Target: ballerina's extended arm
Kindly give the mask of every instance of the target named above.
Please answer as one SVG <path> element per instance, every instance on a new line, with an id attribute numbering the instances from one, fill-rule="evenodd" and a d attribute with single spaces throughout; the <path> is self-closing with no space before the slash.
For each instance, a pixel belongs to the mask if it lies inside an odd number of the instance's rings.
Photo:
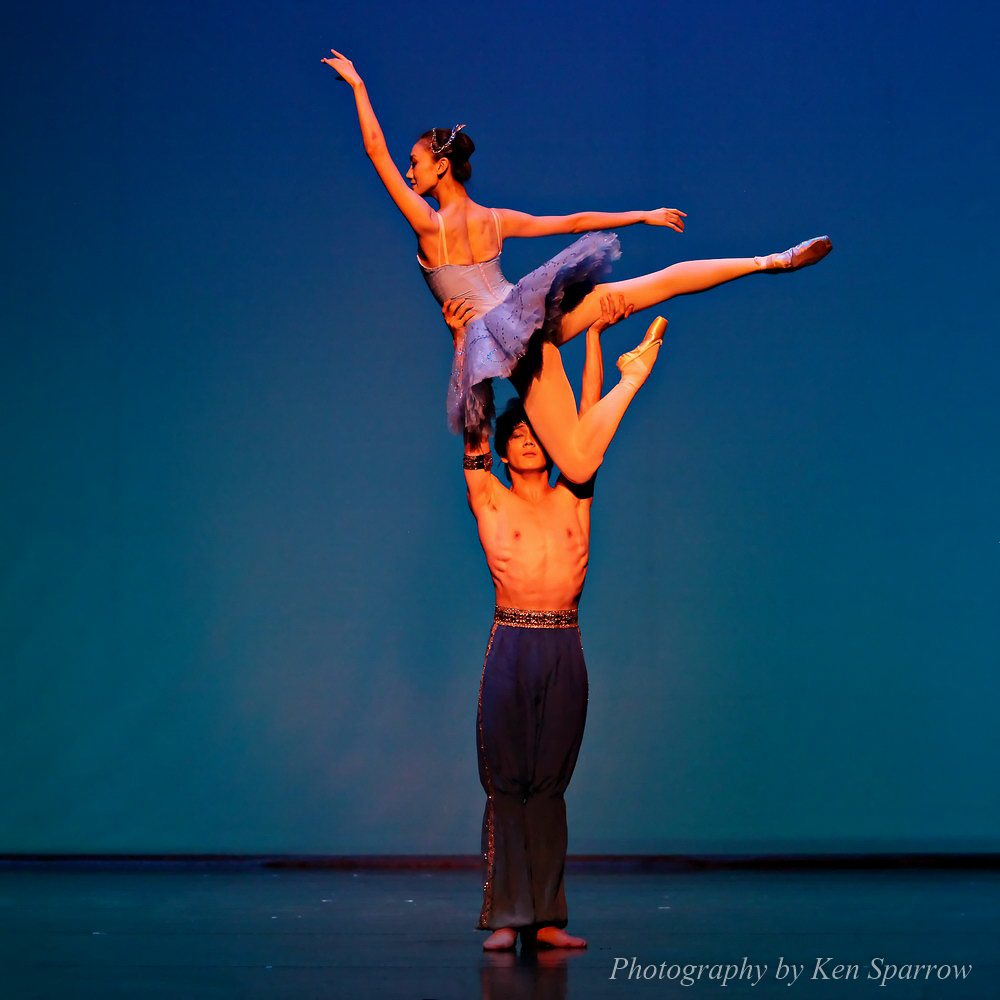
<path id="1" fill-rule="evenodd" d="M 627 212 L 584 212 L 563 216 L 536 216 L 508 209 L 497 209 L 502 221 L 504 237 L 536 237 L 566 233 L 578 233 L 622 227 L 641 223 L 672 228 L 678 232 L 683 232 L 686 214 L 675 209 L 660 208 L 652 210 L 643 210 Z"/>
<path id="2" fill-rule="evenodd" d="M 331 49 L 332 57 L 320 60 L 335 70 L 340 77 L 351 86 L 354 93 L 365 150 L 389 193 L 418 236 L 434 234 L 436 227 L 433 211 L 424 199 L 410 188 L 393 163 L 362 79 L 351 61 L 340 52 Z M 584 212 L 563 216 L 536 216 L 508 209 L 499 209 L 505 237 L 536 237 L 564 233 L 577 233 L 628 226 L 640 223 L 668 227 L 683 233 L 685 213 L 675 209 L 660 208 L 627 212 Z"/>
<path id="3" fill-rule="evenodd" d="M 428 203 L 423 198 L 410 188 L 396 167 L 389 153 L 382 130 L 375 115 L 364 84 L 353 64 L 347 57 L 332 48 L 333 57 L 320 60 L 335 70 L 340 77 L 353 88 L 364 147 L 387 191 L 417 235 L 429 235 L 436 232 L 435 214 Z"/>

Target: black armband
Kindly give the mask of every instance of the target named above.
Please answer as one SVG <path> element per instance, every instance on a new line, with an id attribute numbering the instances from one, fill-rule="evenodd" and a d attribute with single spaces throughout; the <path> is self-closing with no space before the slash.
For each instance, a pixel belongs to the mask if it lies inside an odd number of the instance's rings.
<path id="1" fill-rule="evenodd" d="M 493 463 L 492 454 L 487 452 L 475 455 L 465 454 L 463 464 L 464 470 L 479 470 L 490 471 Z"/>

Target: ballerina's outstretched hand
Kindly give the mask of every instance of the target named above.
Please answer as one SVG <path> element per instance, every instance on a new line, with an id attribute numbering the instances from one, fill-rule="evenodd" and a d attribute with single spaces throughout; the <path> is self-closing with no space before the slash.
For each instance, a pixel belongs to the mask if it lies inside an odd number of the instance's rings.
<path id="1" fill-rule="evenodd" d="M 644 220 L 648 225 L 663 226 L 671 228 L 678 232 L 684 232 L 684 220 L 686 213 L 675 209 L 663 208 L 659 208 L 646 213 L 646 217 Z"/>
<path id="2" fill-rule="evenodd" d="M 360 76 L 352 63 L 347 57 L 332 48 L 333 58 L 324 58 L 320 61 L 331 67 L 339 76 L 343 80 L 353 87 L 361 82 Z"/>

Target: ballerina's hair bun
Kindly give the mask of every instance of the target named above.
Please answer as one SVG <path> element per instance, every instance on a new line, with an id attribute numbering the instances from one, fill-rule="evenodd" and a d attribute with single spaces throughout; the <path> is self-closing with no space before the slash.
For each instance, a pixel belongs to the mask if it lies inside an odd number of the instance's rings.
<path id="1" fill-rule="evenodd" d="M 463 130 L 465 125 L 458 125 L 453 128 L 434 128 L 422 134 L 419 139 L 426 141 L 432 154 L 437 157 L 445 157 L 451 162 L 453 178 L 461 183 L 468 181 L 472 172 L 469 160 L 475 149 L 474 141 Z"/>

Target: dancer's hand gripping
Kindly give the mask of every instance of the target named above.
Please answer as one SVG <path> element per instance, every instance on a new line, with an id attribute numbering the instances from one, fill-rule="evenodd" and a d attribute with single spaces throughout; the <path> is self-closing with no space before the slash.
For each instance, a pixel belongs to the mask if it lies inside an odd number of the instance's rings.
<path id="1" fill-rule="evenodd" d="M 475 311 L 472 305 L 467 303 L 465 299 L 446 299 L 442 306 L 443 316 L 451 332 L 456 349 L 461 349 L 464 343 L 465 335 L 465 326 L 469 320 L 473 318 Z"/>
<path id="2" fill-rule="evenodd" d="M 602 296 L 600 300 L 601 310 L 601 316 L 596 319 L 589 329 L 591 332 L 599 334 L 612 325 L 630 316 L 634 310 L 634 303 L 626 303 L 624 294 L 619 293 L 615 295 L 609 294 Z"/>

